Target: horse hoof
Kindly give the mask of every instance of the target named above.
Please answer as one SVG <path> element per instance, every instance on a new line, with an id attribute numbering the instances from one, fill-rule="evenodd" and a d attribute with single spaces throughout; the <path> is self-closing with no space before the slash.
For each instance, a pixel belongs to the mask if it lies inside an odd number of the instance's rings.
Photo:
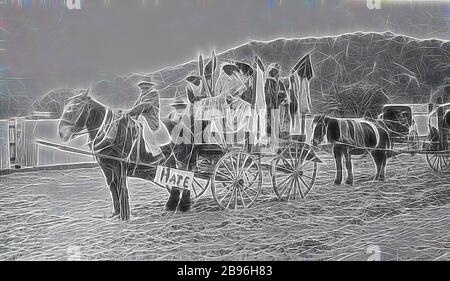
<path id="1" fill-rule="evenodd" d="M 190 191 L 188 190 L 184 190 L 182 194 L 180 203 L 178 208 L 181 212 L 185 212 L 190 210 L 191 204 L 192 202 L 190 196 Z"/>
<path id="2" fill-rule="evenodd" d="M 346 184 L 352 186 L 353 185 L 353 181 L 346 181 Z"/>
<path id="3" fill-rule="evenodd" d="M 166 205 L 165 210 L 166 211 L 175 211 L 176 210 L 176 206 L 172 206 Z"/>
<path id="4" fill-rule="evenodd" d="M 114 218 L 118 216 L 119 216 L 119 212 L 114 212 L 107 218 Z"/>
<path id="5" fill-rule="evenodd" d="M 336 185 L 341 185 L 341 181 L 339 181 L 335 180 L 334 183 Z"/>
<path id="6" fill-rule="evenodd" d="M 125 213 L 118 214 L 120 215 L 118 216 L 121 221 L 129 221 L 131 218 L 131 213 L 127 212 L 123 212 Z"/>

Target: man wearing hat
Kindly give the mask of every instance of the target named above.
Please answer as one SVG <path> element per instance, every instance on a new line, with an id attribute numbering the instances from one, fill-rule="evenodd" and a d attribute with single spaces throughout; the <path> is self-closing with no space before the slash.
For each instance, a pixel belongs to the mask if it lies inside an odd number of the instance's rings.
<path id="1" fill-rule="evenodd" d="M 152 88 L 154 84 L 150 82 L 140 82 L 138 86 L 141 92 L 133 108 L 129 112 L 130 116 L 135 116 L 143 125 L 143 137 L 145 141 L 146 150 L 152 153 L 153 156 L 157 156 L 162 152 L 160 147 L 169 144 L 171 141 L 171 137 L 165 125 L 161 122 L 160 113 L 160 104 L 158 91 Z"/>

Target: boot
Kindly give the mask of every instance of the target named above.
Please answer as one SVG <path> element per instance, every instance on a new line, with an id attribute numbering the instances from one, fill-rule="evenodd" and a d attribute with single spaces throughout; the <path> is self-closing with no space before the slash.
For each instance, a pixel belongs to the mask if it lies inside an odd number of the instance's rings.
<path id="1" fill-rule="evenodd" d="M 191 203 L 190 191 L 188 190 L 183 190 L 183 191 L 180 203 L 178 207 L 178 209 L 182 212 L 186 212 L 190 210 L 192 201 Z"/>

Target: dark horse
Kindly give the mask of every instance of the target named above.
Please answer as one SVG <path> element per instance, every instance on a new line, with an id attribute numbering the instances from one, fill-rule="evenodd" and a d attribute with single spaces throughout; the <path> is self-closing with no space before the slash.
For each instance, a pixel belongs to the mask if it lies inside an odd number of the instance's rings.
<path id="1" fill-rule="evenodd" d="M 342 157 L 344 157 L 348 175 L 346 183 L 352 186 L 353 182 L 353 172 L 351 159 L 351 155 L 361 155 L 369 151 L 376 166 L 376 171 L 375 180 L 384 181 L 387 158 L 391 156 L 391 142 L 387 131 L 382 123 L 365 120 L 355 119 L 346 119 L 334 118 L 323 115 L 321 116 L 316 116 L 313 121 L 313 135 L 312 142 L 314 146 L 318 146 L 326 138 L 332 146 L 336 164 L 336 171 L 335 184 L 342 184 Z"/>
<path id="2" fill-rule="evenodd" d="M 127 182 L 127 176 L 136 177 L 153 181 L 158 164 L 172 167 L 176 167 L 176 147 L 171 143 L 161 147 L 161 153 L 154 156 L 151 152 L 147 152 L 142 134 L 142 128 L 138 122 L 128 114 L 113 111 L 89 96 L 88 91 L 71 98 L 65 108 L 59 124 L 59 135 L 64 142 L 84 133 L 88 134 L 90 148 L 96 156 L 96 160 L 101 168 L 110 190 L 113 204 L 113 216 L 119 215 L 122 220 L 128 220 L 130 216 L 130 206 Z M 180 201 L 180 189 L 172 189 L 170 198 L 166 205 L 167 210 L 174 210 L 178 207 L 182 211 L 187 211 L 191 206 L 190 191 L 184 190 Z M 188 150 L 190 149 L 178 144 L 178 150 Z M 165 120 L 167 126 L 173 128 L 170 120 Z M 155 105 L 159 108 L 159 104 Z"/>

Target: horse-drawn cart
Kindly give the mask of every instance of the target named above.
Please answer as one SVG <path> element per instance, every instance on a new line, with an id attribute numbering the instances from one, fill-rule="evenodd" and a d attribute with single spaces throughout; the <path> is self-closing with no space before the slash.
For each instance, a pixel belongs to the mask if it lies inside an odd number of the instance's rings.
<path id="1" fill-rule="evenodd" d="M 317 156 L 312 147 L 303 142 L 285 141 L 283 145 L 278 147 L 278 153 L 261 152 L 257 153 L 247 151 L 241 147 L 223 147 L 199 144 L 197 148 L 199 156 L 198 162 L 191 171 L 181 170 L 159 166 L 155 180 L 158 185 L 175 187 L 184 189 L 188 188 L 194 198 L 200 198 L 209 187 L 216 203 L 223 209 L 232 209 L 247 208 L 255 202 L 263 187 L 263 180 L 272 180 L 272 185 L 276 195 L 282 200 L 293 200 L 303 198 L 311 191 L 317 175 L 318 165 L 321 161 Z M 189 185 L 185 183 L 184 178 L 188 178 Z"/>
<path id="2" fill-rule="evenodd" d="M 293 131 L 291 126 L 282 126 L 276 122 L 272 123 L 270 135 L 267 131 L 267 119 L 272 117 L 267 115 L 266 101 L 259 85 L 264 85 L 263 72 L 264 67 L 257 57 L 253 66 L 247 65 L 246 72 L 254 72 L 251 98 L 248 102 L 248 107 L 243 106 L 244 102 L 234 101 L 227 105 L 227 98 L 220 94 L 212 95 L 214 87 L 208 88 L 210 84 L 204 78 L 199 86 L 210 90 L 210 94 L 204 97 L 190 97 L 192 104 L 184 110 L 190 110 L 189 114 L 182 114 L 191 117 L 191 125 L 186 127 L 195 128 L 194 122 L 206 122 L 210 130 L 206 134 L 216 136 L 205 141 L 202 137 L 198 142 L 195 133 L 191 134 L 192 154 L 185 163 L 181 163 L 185 170 L 177 170 L 166 167 L 159 167 L 155 180 L 158 185 L 170 185 L 177 188 L 187 188 L 180 179 L 175 185 L 173 180 L 178 176 L 188 173 L 192 183 L 189 188 L 194 198 L 202 196 L 209 187 L 216 203 L 223 209 L 231 209 L 246 208 L 253 204 L 262 190 L 265 176 L 270 176 L 275 194 L 282 200 L 291 200 L 305 197 L 312 189 L 317 176 L 318 164 L 322 162 L 310 145 L 306 143 L 305 130 L 305 116 L 300 109 L 291 113 L 289 120 L 285 125 L 295 119 L 300 120 L 297 131 Z M 294 95 L 309 95 L 309 81 L 312 77 L 312 71 L 308 53 L 294 68 L 291 75 L 295 76 L 292 80 L 293 85 L 297 78 L 297 83 L 304 83 L 303 88 L 297 86 L 297 90 Z M 199 63 L 200 73 L 202 73 L 203 63 Z M 204 135 L 206 130 L 202 129 L 200 134 Z M 168 169 L 174 176 L 168 176 Z M 290 103 L 286 103 L 282 106 L 288 107 Z M 280 135 L 286 136 L 282 139 L 278 139 Z M 295 102 L 293 97 L 289 102 Z M 258 109 L 258 104 L 264 107 Z M 299 93 L 303 90 L 308 92 Z M 276 110 L 275 115 L 280 113 Z"/>
<path id="3" fill-rule="evenodd" d="M 438 173 L 444 172 L 450 168 L 450 153 L 448 145 L 449 139 L 448 132 L 450 128 L 450 122 L 446 119 L 450 119 L 450 104 L 388 104 L 383 107 L 383 112 L 380 117 L 385 123 L 392 141 L 395 144 L 406 144 L 406 149 L 394 150 L 397 152 L 425 155 L 427 163 L 432 170 Z"/>
<path id="4" fill-rule="evenodd" d="M 223 209 L 236 209 L 249 207 L 256 201 L 263 188 L 263 181 L 271 181 L 275 193 L 282 201 L 303 198 L 312 190 L 317 176 L 318 164 L 322 162 L 310 145 L 306 143 L 305 128 L 305 115 L 310 109 L 309 84 L 313 72 L 308 54 L 294 66 L 289 77 L 283 83 L 278 77 L 279 70 L 276 65 L 266 71 L 262 62 L 256 56 L 253 65 L 237 62 L 224 65 L 220 77 L 214 75 L 217 64 L 215 55 L 205 66 L 199 57 L 199 75 L 190 76 L 185 79 L 194 86 L 186 91 L 189 102 L 172 104 L 173 112 L 163 122 L 158 115 L 158 93 L 152 92 L 150 83 L 146 82 L 138 84 L 143 94 L 139 104 L 129 111 L 117 114 L 90 97 L 87 92 L 73 98 L 66 107 L 60 123 L 59 132 L 65 141 L 83 133 L 89 133 L 91 152 L 78 149 L 62 144 L 55 144 L 38 140 L 39 144 L 53 147 L 70 152 L 95 156 L 106 177 L 114 178 L 109 181 L 115 215 L 119 212 L 122 219 L 129 219 L 129 206 L 126 176 L 138 177 L 149 180 L 171 192 L 167 208 L 174 209 L 171 202 L 172 195 L 178 199 L 179 191 L 183 190 L 180 206 L 185 198 L 197 199 L 209 189 L 216 203 Z M 154 126 L 153 139 L 163 128 L 170 132 L 170 141 L 159 147 L 145 140 L 145 126 L 139 125 L 137 118 L 143 117 L 149 122 L 158 121 L 160 125 Z M 227 89 L 227 83 L 233 83 L 233 76 L 240 86 L 238 95 Z M 276 117 L 267 125 L 273 109 Z M 284 117 L 280 118 L 280 108 L 284 108 Z M 221 78 L 225 77 L 224 81 L 216 82 Z M 283 125 L 277 124 L 281 118 Z"/>

